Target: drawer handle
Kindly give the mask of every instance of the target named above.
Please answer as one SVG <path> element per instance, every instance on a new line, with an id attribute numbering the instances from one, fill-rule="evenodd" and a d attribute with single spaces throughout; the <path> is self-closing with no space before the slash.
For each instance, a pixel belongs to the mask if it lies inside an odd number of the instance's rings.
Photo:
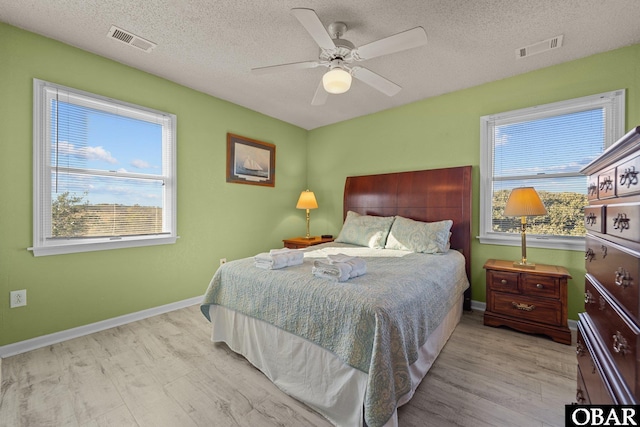
<path id="1" fill-rule="evenodd" d="M 536 288 L 541 289 L 545 288 L 544 287 L 542 284 L 538 283 L 537 285 L 536 283 Z"/>
<path id="2" fill-rule="evenodd" d="M 513 307 L 517 308 L 516 309 L 529 312 L 534 310 L 535 309 L 535 305 L 532 304 L 530 305 L 524 303 L 520 303 L 512 302 Z"/>
<path id="3" fill-rule="evenodd" d="M 638 185 L 638 178 L 637 176 L 639 172 L 635 170 L 635 166 L 631 166 L 630 168 L 626 168 L 622 174 L 620 174 L 620 185 L 626 185 L 628 189 L 631 185 Z"/>
<path id="4" fill-rule="evenodd" d="M 500 282 L 501 284 L 505 285 L 509 282 L 505 279 L 502 279 Z"/>
<path id="5" fill-rule="evenodd" d="M 577 389 L 576 396 L 576 400 L 578 404 L 583 404 L 587 401 L 586 400 L 584 396 L 584 392 L 580 389 Z"/>
<path id="6" fill-rule="evenodd" d="M 585 253 L 585 260 L 589 262 L 593 261 L 595 258 L 595 253 L 592 248 L 588 248 Z"/>
<path id="7" fill-rule="evenodd" d="M 576 347 L 576 353 L 578 357 L 581 357 L 585 355 L 585 348 L 582 342 L 578 341 Z"/>
<path id="8" fill-rule="evenodd" d="M 616 333 L 613 337 L 613 349 L 615 353 L 619 353 L 623 355 L 627 353 L 628 348 L 628 344 L 626 339 L 624 338 L 620 332 L 621 331 L 616 331 Z"/>
<path id="9" fill-rule="evenodd" d="M 590 290 L 587 290 L 585 293 L 585 304 L 591 304 L 595 303 L 595 300 L 592 293 L 591 294 Z"/>
<path id="10" fill-rule="evenodd" d="M 622 233 L 624 230 L 628 230 L 630 227 L 629 223 L 630 219 L 628 218 L 626 213 L 618 213 L 617 217 L 613 219 L 613 223 L 614 227 L 613 228 L 618 230 Z"/>
<path id="11" fill-rule="evenodd" d="M 597 194 L 597 186 L 595 183 L 591 183 L 588 187 L 588 195 L 593 196 Z"/>
<path id="12" fill-rule="evenodd" d="M 610 176 L 608 176 L 602 180 L 599 185 L 599 190 L 602 191 L 608 191 L 613 189 L 613 181 Z"/>
<path id="13" fill-rule="evenodd" d="M 599 304 L 599 309 L 600 311 L 604 311 L 606 309 L 607 305 L 607 303 L 605 299 L 601 296 L 600 295 Z"/>
<path id="14" fill-rule="evenodd" d="M 591 212 L 585 217 L 585 221 L 586 225 L 596 225 L 597 217 L 593 212 Z"/>
<path id="15" fill-rule="evenodd" d="M 618 286 L 623 286 L 621 287 L 626 288 L 631 285 L 632 285 L 632 280 L 630 276 L 628 271 L 627 271 L 622 267 L 620 267 L 616 270 L 615 275 L 615 284 Z"/>
<path id="16" fill-rule="evenodd" d="M 608 250 L 606 245 L 601 245 L 602 259 L 606 258 Z"/>

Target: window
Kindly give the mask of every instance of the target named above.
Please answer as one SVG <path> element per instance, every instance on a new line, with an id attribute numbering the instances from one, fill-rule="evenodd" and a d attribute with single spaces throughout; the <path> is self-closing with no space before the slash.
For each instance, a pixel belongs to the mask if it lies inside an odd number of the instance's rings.
<path id="1" fill-rule="evenodd" d="M 587 177 L 578 172 L 624 134 L 625 90 L 611 92 L 555 103 L 481 117 L 480 212 L 480 243 L 520 245 L 520 218 L 503 217 L 503 210 L 511 190 L 516 187 L 531 186 L 536 189 L 547 209 L 548 215 L 528 219 L 528 246 L 584 250 L 584 207 L 587 203 L 586 195 Z"/>
<path id="2" fill-rule="evenodd" d="M 36 256 L 172 243 L 176 240 L 176 116 L 34 79 L 34 241 L 32 249 Z"/>

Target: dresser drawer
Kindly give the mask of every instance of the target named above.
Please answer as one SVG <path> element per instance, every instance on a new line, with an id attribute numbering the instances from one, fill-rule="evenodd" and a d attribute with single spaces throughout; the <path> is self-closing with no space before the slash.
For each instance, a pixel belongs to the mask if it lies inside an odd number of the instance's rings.
<path id="1" fill-rule="evenodd" d="M 632 317 L 639 319 L 640 294 L 638 290 L 640 273 L 640 260 L 634 253 L 626 251 L 614 244 L 591 236 L 586 236 L 586 270 L 591 275 L 625 308 Z"/>
<path id="2" fill-rule="evenodd" d="M 598 176 L 596 175 L 592 175 L 588 177 L 587 193 L 587 197 L 588 201 L 597 200 L 598 198 Z"/>
<path id="3" fill-rule="evenodd" d="M 495 271 L 488 271 L 488 279 L 487 283 L 493 291 L 510 292 L 515 293 L 519 293 L 518 285 L 519 273 L 515 272 Z"/>
<path id="4" fill-rule="evenodd" d="M 577 378 L 576 401 L 577 405 L 587 405 L 591 404 L 586 385 L 585 385 L 583 377 L 581 371 L 580 366 L 578 366 L 577 371 Z"/>
<path id="5" fill-rule="evenodd" d="M 604 214 L 605 210 L 604 206 L 590 206 L 585 208 L 585 228 L 588 230 L 600 233 L 605 233 L 605 222 L 606 222 Z"/>
<path id="6" fill-rule="evenodd" d="M 541 276 L 533 274 L 523 274 L 521 278 L 521 289 L 522 293 L 531 296 L 535 296 L 553 298 L 560 298 L 560 281 L 556 278 L 545 276 Z"/>
<path id="7" fill-rule="evenodd" d="M 597 363 L 592 351 L 593 345 L 591 345 L 581 332 L 581 328 L 578 328 L 577 337 L 576 351 L 578 362 L 578 388 L 583 390 L 583 397 L 586 401 L 585 404 L 614 404 L 613 399 L 608 390 L 601 374 L 601 369 Z M 575 398 L 579 400 L 579 392 Z"/>
<path id="8" fill-rule="evenodd" d="M 636 242 L 640 242 L 640 204 L 624 204 L 608 205 L 606 208 L 606 233 L 613 236 Z"/>
<path id="9" fill-rule="evenodd" d="M 598 175 L 598 199 L 605 199 L 612 198 L 616 196 L 615 188 L 616 180 L 616 170 L 617 169 L 613 168 L 602 172 Z"/>
<path id="10" fill-rule="evenodd" d="M 617 167 L 617 196 L 624 196 L 639 193 L 640 191 L 639 175 L 640 171 L 640 156 L 637 156 Z"/>
<path id="11" fill-rule="evenodd" d="M 611 356 L 621 376 L 633 393 L 637 395 L 640 390 L 640 382 L 638 368 L 636 362 L 638 355 L 638 339 L 640 335 L 640 329 L 625 315 L 614 308 L 613 302 L 598 285 L 587 280 L 585 284 L 585 292 L 592 293 L 595 303 L 586 304 L 586 310 L 594 325 L 603 345 Z M 583 368 L 583 376 L 586 374 Z"/>
<path id="12" fill-rule="evenodd" d="M 560 326 L 566 326 L 562 324 L 562 317 L 561 302 L 557 300 L 535 298 L 522 295 L 507 294 L 497 292 L 493 295 L 491 311 L 497 313 L 509 316 L 517 317 L 524 320 Z"/>

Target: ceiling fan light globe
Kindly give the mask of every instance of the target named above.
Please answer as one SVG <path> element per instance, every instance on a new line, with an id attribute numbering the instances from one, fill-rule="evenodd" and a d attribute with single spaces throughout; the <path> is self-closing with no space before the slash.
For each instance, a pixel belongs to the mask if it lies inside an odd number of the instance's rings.
<path id="1" fill-rule="evenodd" d="M 325 90 L 329 93 L 334 94 L 339 94 L 347 92 L 350 88 L 352 80 L 350 73 L 340 68 L 335 68 L 324 74 L 323 79 L 323 86 Z"/>

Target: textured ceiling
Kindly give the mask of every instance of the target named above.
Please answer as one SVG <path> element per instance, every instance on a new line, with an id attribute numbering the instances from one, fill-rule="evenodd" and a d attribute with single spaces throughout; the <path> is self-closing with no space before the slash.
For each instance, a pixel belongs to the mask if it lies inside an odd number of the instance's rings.
<path id="1" fill-rule="evenodd" d="M 640 42 L 640 0 L 349 0 L 345 1 L 183 0 L 0 0 L 0 21 L 58 40 L 307 129 L 311 129 L 461 89 Z M 347 94 L 331 95 L 324 106 L 311 106 L 310 102 L 325 68 L 306 69 L 277 74 L 253 75 L 250 68 L 317 59 L 319 47 L 289 11 L 295 7 L 313 8 L 326 26 L 335 21 L 344 21 L 349 27 L 344 37 L 359 46 L 417 26 L 422 26 L 427 31 L 428 45 L 359 63 L 403 87 L 397 95 L 389 97 L 356 80 Z M 158 44 L 155 49 L 146 53 L 106 37 L 112 24 Z M 564 35 L 563 46 L 559 49 L 517 60 L 514 50 L 559 35 Z"/>

